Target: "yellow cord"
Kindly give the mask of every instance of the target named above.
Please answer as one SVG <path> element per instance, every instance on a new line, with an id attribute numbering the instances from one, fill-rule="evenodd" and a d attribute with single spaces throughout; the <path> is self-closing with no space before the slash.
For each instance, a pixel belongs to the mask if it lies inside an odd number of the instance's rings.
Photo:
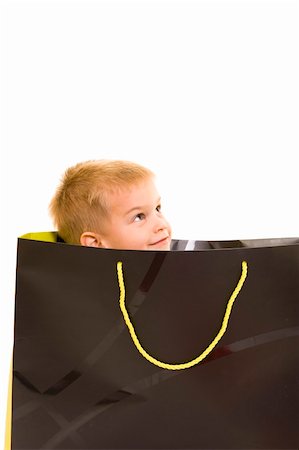
<path id="1" fill-rule="evenodd" d="M 178 364 L 171 364 L 165 363 L 156 359 L 147 353 L 141 345 L 136 334 L 125 305 L 125 288 L 122 267 L 122 262 L 117 262 L 117 270 L 120 293 L 120 297 L 119 301 L 121 310 L 126 324 L 136 347 L 143 357 L 153 364 L 164 369 L 173 370 L 178 370 L 190 368 L 202 361 L 210 353 L 220 340 L 226 331 L 233 304 L 245 281 L 247 274 L 247 261 L 242 261 L 242 274 L 228 302 L 221 327 L 217 335 L 207 348 L 197 357 L 189 362 Z"/>

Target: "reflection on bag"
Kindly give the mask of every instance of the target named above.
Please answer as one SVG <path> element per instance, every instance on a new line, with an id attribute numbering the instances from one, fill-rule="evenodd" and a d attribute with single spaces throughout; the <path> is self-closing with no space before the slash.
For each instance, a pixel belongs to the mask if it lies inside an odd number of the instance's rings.
<path id="1" fill-rule="evenodd" d="M 12 449 L 283 449 L 298 448 L 299 399 L 298 394 L 298 357 L 299 239 L 293 238 L 222 242 L 173 241 L 172 251 L 130 251 L 99 249 L 41 241 L 55 239 L 55 233 L 19 238 L 18 249 L 13 377 Z M 188 368 L 159 367 L 154 361 L 163 362 L 171 366 L 193 361 L 207 349 L 217 335 L 219 338 L 201 361 Z M 119 299 L 122 293 L 135 336 L 131 336 L 119 306 Z M 224 316 L 233 294 L 235 298 L 224 329 Z M 122 262 L 123 286 L 117 267 L 118 262 Z M 248 271 L 247 277 L 242 262 L 246 262 Z M 138 341 L 145 355 L 136 348 Z"/>

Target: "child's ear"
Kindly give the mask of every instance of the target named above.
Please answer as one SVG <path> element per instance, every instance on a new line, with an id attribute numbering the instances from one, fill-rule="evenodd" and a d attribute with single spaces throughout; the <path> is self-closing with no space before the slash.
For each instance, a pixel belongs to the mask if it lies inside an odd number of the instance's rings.
<path id="1" fill-rule="evenodd" d="M 80 237 L 80 243 L 82 246 L 97 247 L 101 247 L 101 240 L 99 234 L 92 232 L 84 232 Z"/>

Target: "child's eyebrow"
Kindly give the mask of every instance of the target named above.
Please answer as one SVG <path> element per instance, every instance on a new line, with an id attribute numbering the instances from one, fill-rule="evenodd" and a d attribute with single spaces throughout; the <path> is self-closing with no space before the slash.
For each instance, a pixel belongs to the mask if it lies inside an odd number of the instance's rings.
<path id="1" fill-rule="evenodd" d="M 136 206 L 132 208 L 125 213 L 127 215 L 131 214 L 134 211 L 139 210 L 139 211 L 143 209 L 146 209 L 147 205 L 142 205 L 144 206 Z M 156 202 L 158 205 L 161 201 L 161 197 L 159 197 Z"/>
<path id="2" fill-rule="evenodd" d="M 126 216 L 127 215 L 131 213 L 136 210 L 140 210 L 144 208 L 145 207 L 137 206 L 130 209 L 130 210 L 126 212 Z"/>

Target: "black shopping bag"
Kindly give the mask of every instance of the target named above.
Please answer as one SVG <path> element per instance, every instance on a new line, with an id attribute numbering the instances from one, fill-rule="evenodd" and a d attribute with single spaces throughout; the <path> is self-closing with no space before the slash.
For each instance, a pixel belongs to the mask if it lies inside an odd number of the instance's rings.
<path id="1" fill-rule="evenodd" d="M 299 240 L 294 238 L 222 242 L 188 241 L 173 241 L 172 251 L 128 251 L 89 248 L 54 242 L 43 242 L 40 234 L 18 240 L 18 250 L 13 373 L 12 449 L 292 449 L 299 448 L 298 354 Z M 45 239 L 55 239 L 55 234 L 49 233 Z"/>

